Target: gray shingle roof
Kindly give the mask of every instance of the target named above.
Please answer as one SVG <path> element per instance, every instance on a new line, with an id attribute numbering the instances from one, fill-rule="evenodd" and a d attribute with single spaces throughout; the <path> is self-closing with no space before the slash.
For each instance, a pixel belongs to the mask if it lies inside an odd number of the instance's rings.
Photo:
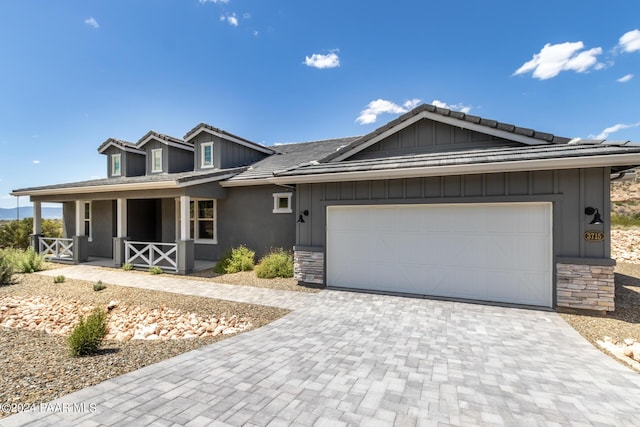
<path id="1" fill-rule="evenodd" d="M 270 148 L 276 149 L 276 154 L 270 156 L 254 164 L 245 171 L 230 179 L 230 181 L 240 181 L 272 177 L 274 172 L 298 167 L 313 161 L 317 161 L 356 140 L 359 137 L 342 138 L 300 143 L 277 145 Z"/>
<path id="2" fill-rule="evenodd" d="M 300 176 L 331 173 L 375 171 L 424 167 L 439 167 L 443 166 L 535 160 L 539 160 L 619 154 L 640 153 L 640 145 L 627 145 L 593 144 L 593 140 L 588 143 L 562 144 L 555 144 L 532 146 L 526 146 L 515 148 L 495 148 L 484 150 L 475 150 L 435 153 L 362 160 L 318 163 L 304 166 L 291 170 L 277 172 L 274 176 Z"/>
<path id="3" fill-rule="evenodd" d="M 237 174 L 247 169 L 247 167 L 224 169 L 183 172 L 170 174 L 166 173 L 131 177 L 105 178 L 76 182 L 43 186 L 26 188 L 13 190 L 14 193 L 45 190 L 62 189 L 67 189 L 87 187 L 102 186 L 106 187 L 127 184 L 140 184 L 144 183 L 173 182 L 177 184 L 186 184 L 193 181 L 208 180 L 213 182 L 226 177 L 230 174 Z"/>

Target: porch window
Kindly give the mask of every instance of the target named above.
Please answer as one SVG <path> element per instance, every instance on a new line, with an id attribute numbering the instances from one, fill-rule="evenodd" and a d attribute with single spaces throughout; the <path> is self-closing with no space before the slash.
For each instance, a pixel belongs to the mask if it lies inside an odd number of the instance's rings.
<path id="1" fill-rule="evenodd" d="M 190 233 L 194 240 L 201 243 L 217 243 L 215 218 L 216 214 L 216 200 L 192 200 L 190 203 Z"/>
<path id="2" fill-rule="evenodd" d="M 153 173 L 158 172 L 162 172 L 162 149 L 153 149 L 151 150 L 152 158 L 152 168 L 151 172 Z"/>
<path id="3" fill-rule="evenodd" d="M 111 175 L 114 176 L 121 176 L 121 154 L 119 153 L 117 154 L 113 154 L 111 157 Z"/>
<path id="4" fill-rule="evenodd" d="M 292 193 L 274 193 L 273 196 L 274 200 L 274 204 L 273 213 L 292 213 L 291 198 L 292 200 Z"/>
<path id="5" fill-rule="evenodd" d="M 213 142 L 209 142 L 201 145 L 201 168 L 209 168 L 214 166 L 213 157 Z"/>
<path id="6" fill-rule="evenodd" d="M 83 219 L 84 231 L 84 235 L 87 236 L 89 241 L 92 241 L 92 232 L 91 209 L 91 202 L 84 202 Z"/>

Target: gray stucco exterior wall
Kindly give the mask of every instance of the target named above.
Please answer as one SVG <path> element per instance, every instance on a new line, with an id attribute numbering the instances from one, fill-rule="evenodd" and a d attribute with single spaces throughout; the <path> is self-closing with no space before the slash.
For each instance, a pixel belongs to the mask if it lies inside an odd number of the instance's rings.
<path id="1" fill-rule="evenodd" d="M 217 231 L 218 243 L 209 245 L 201 244 L 195 244 L 196 259 L 218 259 L 225 251 L 243 244 L 256 252 L 256 257 L 260 258 L 272 248 L 281 247 L 288 251 L 292 250 L 294 243 L 296 217 L 293 213 L 273 213 L 273 193 L 293 192 L 292 205 L 295 206 L 295 192 L 279 186 L 265 185 L 250 187 L 240 187 L 228 189 L 228 198 L 217 200 Z"/>

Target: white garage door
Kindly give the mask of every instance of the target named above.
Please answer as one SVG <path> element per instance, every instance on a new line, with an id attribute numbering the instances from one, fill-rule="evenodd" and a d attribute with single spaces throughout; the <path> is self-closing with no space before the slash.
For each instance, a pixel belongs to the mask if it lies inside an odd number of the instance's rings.
<path id="1" fill-rule="evenodd" d="M 328 286 L 512 303 L 552 307 L 552 232 L 551 203 L 519 203 L 515 204 L 473 204 L 332 206 L 327 208 L 327 282 Z"/>

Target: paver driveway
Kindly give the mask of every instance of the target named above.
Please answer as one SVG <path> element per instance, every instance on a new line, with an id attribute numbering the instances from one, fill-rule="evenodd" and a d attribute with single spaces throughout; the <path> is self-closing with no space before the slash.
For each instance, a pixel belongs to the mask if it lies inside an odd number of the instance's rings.
<path id="1" fill-rule="evenodd" d="M 363 426 L 402 425 L 577 425 L 638 425 L 640 421 L 640 377 L 590 346 L 555 313 L 451 302 L 332 291 L 324 291 L 308 299 L 305 306 L 267 326 L 179 356 L 65 396 L 56 403 L 95 404 L 95 412 L 48 412 L 24 413 L 0 420 L 6 426 L 25 425 L 268 425 Z"/>

